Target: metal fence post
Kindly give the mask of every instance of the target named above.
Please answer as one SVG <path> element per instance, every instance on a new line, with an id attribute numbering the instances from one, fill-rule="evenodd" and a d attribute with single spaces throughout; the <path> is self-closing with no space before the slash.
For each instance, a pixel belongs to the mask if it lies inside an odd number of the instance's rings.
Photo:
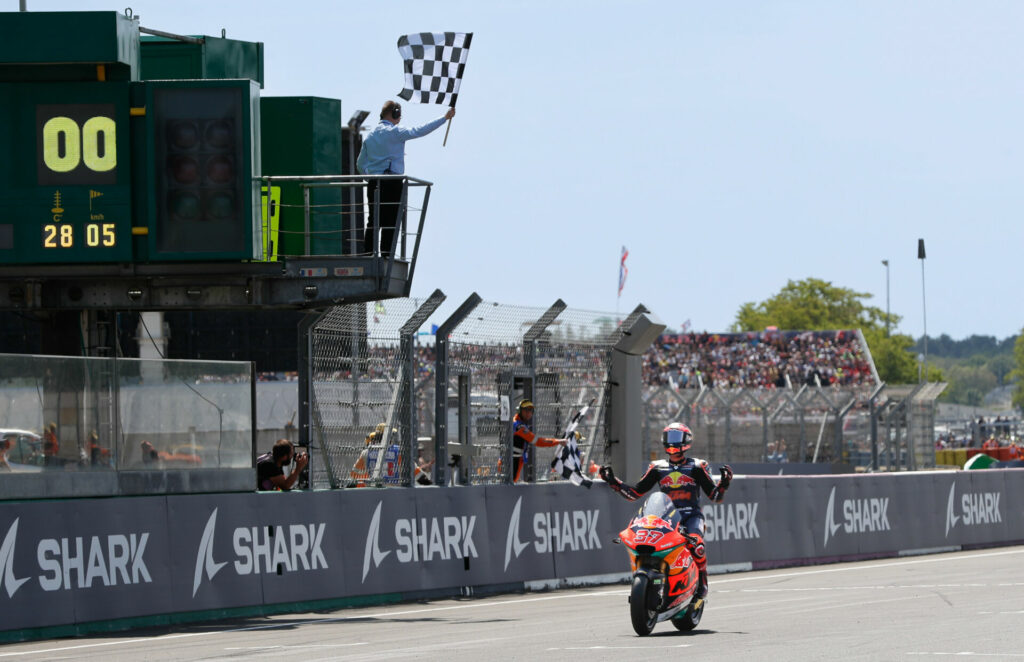
<path id="1" fill-rule="evenodd" d="M 566 309 L 568 305 L 561 299 L 557 299 L 545 312 L 524 334 L 522 338 L 523 356 L 523 365 L 527 370 L 532 392 L 527 395 L 531 400 L 535 400 L 537 391 L 536 362 L 537 342 L 549 325 Z M 529 481 L 533 482 L 536 477 L 536 453 L 532 452 L 529 455 L 530 461 L 529 466 L 524 466 L 524 475 L 528 477 Z M 525 454 L 529 449 L 524 449 Z"/>
<path id="2" fill-rule="evenodd" d="M 448 369 L 449 335 L 477 306 L 483 299 L 474 291 L 438 329 L 436 336 L 435 352 L 435 436 L 434 443 L 435 459 L 433 480 L 435 485 L 443 486 L 447 485 L 447 464 L 448 460 L 447 445 L 447 420 L 448 408 L 447 401 L 449 374 Z"/>
<path id="3" fill-rule="evenodd" d="M 836 414 L 835 441 L 835 454 L 832 462 L 839 462 L 843 460 L 843 433 L 844 419 L 851 409 L 857 403 L 857 397 L 851 394 L 850 398 L 845 405 L 838 409 Z"/>
<path id="4" fill-rule="evenodd" d="M 399 329 L 399 335 L 401 346 L 401 360 L 403 367 L 399 398 L 400 406 L 398 416 L 400 425 L 399 429 L 403 431 L 401 442 L 401 451 L 406 459 L 400 468 L 400 480 L 403 485 L 412 486 L 415 475 L 414 466 L 418 459 L 418 418 L 416 392 L 417 358 L 415 348 L 415 334 L 422 325 L 447 298 L 440 289 L 436 289 L 428 298 Z"/>
<path id="5" fill-rule="evenodd" d="M 883 382 L 877 386 L 869 398 L 870 429 L 871 443 L 871 468 L 873 472 L 877 472 L 879 468 L 878 459 L 878 418 L 881 412 L 876 409 L 876 401 L 887 385 Z"/>

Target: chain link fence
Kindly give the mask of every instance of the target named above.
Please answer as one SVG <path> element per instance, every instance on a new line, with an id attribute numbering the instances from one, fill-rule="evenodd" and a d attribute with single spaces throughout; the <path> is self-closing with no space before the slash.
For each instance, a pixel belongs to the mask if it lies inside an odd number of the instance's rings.
<path id="1" fill-rule="evenodd" d="M 436 330 L 436 343 L 417 343 L 419 327 L 444 299 L 440 292 L 423 304 L 411 299 L 396 299 L 376 304 L 352 304 L 333 308 L 320 316 L 310 327 L 311 454 L 319 459 L 310 472 L 313 487 L 350 487 L 404 485 L 429 479 L 447 484 L 498 484 L 512 482 L 512 417 L 520 400 L 531 399 L 536 403 L 535 434 L 560 438 L 574 413 L 588 403 L 594 403 L 581 429 L 580 448 L 586 457 L 601 455 L 606 441 L 607 379 L 612 347 L 619 336 L 614 317 L 606 313 L 568 309 L 561 301 L 547 308 L 485 302 L 474 294 Z M 556 450 L 530 448 L 524 466 L 523 480 L 552 480 L 548 468 Z"/>
<path id="2" fill-rule="evenodd" d="M 584 467 L 602 464 L 608 436 L 607 411 L 609 394 L 608 379 L 612 348 L 621 335 L 614 317 L 606 313 L 566 308 L 562 311 L 536 343 L 533 360 L 537 377 L 534 394 L 537 410 L 538 425 L 560 436 L 575 413 L 592 401 L 592 408 L 578 430 L 581 434 L 579 445 Z M 552 479 L 555 475 L 547 470 L 558 449 L 540 448 L 536 451 L 535 476 L 539 479 Z"/>
<path id="3" fill-rule="evenodd" d="M 914 469 L 935 466 L 933 449 L 935 400 L 945 384 L 918 387 L 842 386 L 804 386 L 800 388 L 674 389 L 668 386 L 646 386 L 644 392 L 644 448 L 652 460 L 662 457 L 661 432 L 667 424 L 677 421 L 685 423 L 694 431 L 693 455 L 715 462 L 797 462 L 846 464 L 862 468 Z"/>
<path id="4" fill-rule="evenodd" d="M 619 336 L 614 317 L 607 313 L 570 309 L 560 299 L 547 309 L 482 302 L 472 297 L 439 331 L 439 343 L 444 343 L 447 362 L 438 361 L 438 370 L 448 374 L 437 379 L 448 387 L 445 402 L 448 451 L 451 456 L 450 483 L 487 484 L 513 483 L 513 442 L 511 422 L 519 401 L 529 399 L 536 405 L 532 431 L 541 437 L 561 438 L 573 415 L 585 405 L 592 404 L 591 412 L 581 426 L 579 443 L 585 466 L 603 452 L 607 438 L 608 373 L 612 347 Z M 539 448 L 527 445 L 523 452 L 523 469 L 518 479 L 529 482 L 561 479 L 548 469 L 558 448 Z"/>
<path id="5" fill-rule="evenodd" d="M 438 329 L 437 389 L 444 385 L 444 394 L 435 392 L 436 416 L 443 417 L 438 428 L 446 444 L 448 466 L 440 474 L 455 484 L 499 484 L 511 481 L 511 418 L 514 408 L 521 399 L 533 399 L 534 372 L 525 364 L 523 338 L 545 314 L 544 308 L 484 302 L 474 294 Z M 533 431 L 543 436 L 553 436 L 553 432 L 538 421 Z"/>
<path id="6" fill-rule="evenodd" d="M 429 468 L 432 480 L 448 484 L 501 484 L 514 482 L 512 418 L 521 399 L 535 402 L 534 434 L 560 438 L 574 413 L 587 404 L 594 406 L 580 430 L 584 467 L 602 464 L 608 441 L 608 378 L 613 349 L 623 329 L 611 314 L 570 309 L 561 300 L 546 308 L 485 302 L 474 293 L 436 330 L 436 344 L 416 344 L 417 328 L 441 302 L 420 304 L 412 300 L 392 300 L 384 304 L 356 304 L 333 309 L 320 318 L 313 333 L 313 421 L 323 462 L 313 481 L 319 486 L 409 485 L 419 468 Z M 714 386 L 704 384 L 699 371 L 696 379 L 670 379 L 643 387 L 642 447 L 651 459 L 662 457 L 661 430 L 670 422 L 683 421 L 695 431 L 694 455 L 715 462 L 757 463 L 776 462 L 844 464 L 859 467 L 920 468 L 935 464 L 929 441 L 934 421 L 935 388 L 904 393 L 892 387 L 885 398 L 860 333 L 844 335 L 845 348 L 835 354 L 838 370 L 804 347 L 805 363 L 814 366 L 796 389 L 787 375 L 778 376 L 784 386 L 733 386 L 719 375 Z M 548 468 L 557 449 L 526 447 L 521 481 L 554 480 Z M 801 342 L 816 342 L 827 335 L 798 334 Z M 835 381 L 822 386 L 821 375 Z"/>
<path id="7" fill-rule="evenodd" d="M 418 406 L 411 396 L 417 377 L 422 378 L 415 341 L 415 332 L 444 299 L 443 293 L 436 292 L 424 302 L 408 299 L 394 299 L 382 302 L 359 303 L 332 307 L 314 321 L 309 331 L 311 436 L 311 456 L 320 460 L 311 466 L 310 484 L 314 487 L 410 486 L 415 473 Z"/>

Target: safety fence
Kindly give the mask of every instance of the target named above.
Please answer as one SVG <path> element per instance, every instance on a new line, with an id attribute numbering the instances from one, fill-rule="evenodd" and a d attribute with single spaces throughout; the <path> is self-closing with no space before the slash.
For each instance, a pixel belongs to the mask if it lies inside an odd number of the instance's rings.
<path id="1" fill-rule="evenodd" d="M 13 474 L 36 474 L 47 481 L 45 496 L 70 496 L 93 493 L 84 479 L 59 480 L 70 472 L 81 473 L 172 470 L 184 471 L 252 467 L 254 390 L 252 364 L 245 362 L 227 362 L 64 357 L 3 354 L 0 360 L 0 435 L 6 447 L 5 456 Z M 20 496 L 42 496 L 34 488 Z M 0 496 L 9 497 L 8 490 L 0 488 Z"/>
<path id="2" fill-rule="evenodd" d="M 572 415 L 588 402 L 594 405 L 583 424 L 580 445 L 587 471 L 606 461 L 608 438 L 609 366 L 623 328 L 612 314 L 570 309 L 560 300 L 546 308 L 485 302 L 475 293 L 431 333 L 436 342 L 419 343 L 419 328 L 444 300 L 438 292 L 423 303 L 408 299 L 336 307 L 323 314 L 311 329 L 311 440 L 322 463 L 313 470 L 314 486 L 349 487 L 411 484 L 414 480 L 452 485 L 498 484 L 552 480 L 549 468 L 555 449 L 525 447 L 520 475 L 514 475 L 512 421 L 518 402 L 527 398 L 535 403 L 534 433 L 547 437 L 560 437 Z M 763 462 L 824 463 L 866 469 L 909 470 L 936 466 L 933 449 L 935 400 L 945 385 L 889 386 L 877 383 L 871 355 L 858 332 L 843 335 L 843 352 L 831 352 L 858 367 L 830 371 L 829 364 L 804 357 L 814 369 L 797 389 L 787 377 L 783 386 L 727 388 L 722 380 L 715 386 L 674 383 L 643 386 L 642 446 L 650 458 L 661 457 L 660 431 L 673 420 L 687 423 L 695 432 L 694 455 L 718 462 Z M 797 334 L 790 339 L 834 349 L 834 336 Z M 856 374 L 866 378 L 822 383 L 821 375 Z"/>
<path id="3" fill-rule="evenodd" d="M 109 499 L 0 502 L 0 599 L 2 640 L 54 635 L 38 627 L 82 626 L 64 633 L 161 623 L 216 618 L 239 614 L 311 609 L 372 601 L 461 594 L 470 586 L 514 590 L 537 584 L 614 582 L 629 576 L 627 551 L 611 542 L 641 504 L 627 502 L 598 481 L 590 490 L 558 482 L 527 488 L 499 485 L 417 490 L 415 500 L 404 490 L 342 490 L 279 494 L 212 494 Z M 1015 544 L 1024 539 L 1024 470 L 922 472 L 866 476 L 736 477 L 722 504 L 704 504 L 709 571 L 756 569 Z"/>
<path id="4" fill-rule="evenodd" d="M 311 473 L 311 485 L 337 487 L 409 485 L 414 481 L 450 484 L 496 484 L 512 482 L 512 419 L 518 402 L 525 398 L 536 402 L 535 434 L 560 438 L 574 413 L 592 401 L 593 408 L 581 428 L 580 446 L 585 456 L 601 459 L 606 439 L 607 379 L 612 347 L 622 332 L 611 314 L 570 309 L 561 300 L 547 308 L 499 304 L 471 295 L 436 331 L 434 344 L 418 344 L 418 329 L 445 299 L 439 290 L 426 300 L 398 299 L 372 304 L 352 304 L 331 308 L 311 323 L 309 334 L 310 441 L 314 458 L 321 458 Z M 526 454 L 524 480 L 549 480 L 553 449 Z"/>
<path id="5" fill-rule="evenodd" d="M 410 485 L 416 472 L 419 402 L 410 394 L 419 393 L 417 383 L 423 380 L 415 339 L 417 330 L 445 299 L 444 295 L 438 290 L 422 303 L 409 299 L 396 299 L 385 302 L 360 303 L 331 307 L 311 323 L 308 337 L 311 450 L 314 461 L 311 467 L 310 482 L 313 487 L 364 487 L 370 485 Z"/>
<path id="6" fill-rule="evenodd" d="M 915 386 L 865 386 L 855 387 L 804 385 L 799 388 L 739 388 L 735 389 L 650 387 L 644 389 L 644 445 L 652 459 L 662 454 L 660 438 L 663 427 L 673 421 L 685 422 L 694 432 L 693 455 L 717 461 L 736 462 L 818 462 L 847 464 L 864 468 L 914 469 L 934 466 L 934 422 L 935 400 L 945 387 L 944 383 Z"/>

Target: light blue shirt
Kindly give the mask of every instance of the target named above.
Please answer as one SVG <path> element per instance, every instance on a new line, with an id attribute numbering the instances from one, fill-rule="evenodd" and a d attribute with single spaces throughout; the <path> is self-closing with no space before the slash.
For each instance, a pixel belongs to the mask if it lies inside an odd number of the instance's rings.
<path id="1" fill-rule="evenodd" d="M 383 119 L 364 139 L 357 161 L 357 168 L 360 174 L 383 174 L 390 169 L 390 174 L 404 174 L 404 164 L 405 142 L 428 134 L 440 127 L 446 120 L 445 116 L 418 127 L 404 128 Z"/>

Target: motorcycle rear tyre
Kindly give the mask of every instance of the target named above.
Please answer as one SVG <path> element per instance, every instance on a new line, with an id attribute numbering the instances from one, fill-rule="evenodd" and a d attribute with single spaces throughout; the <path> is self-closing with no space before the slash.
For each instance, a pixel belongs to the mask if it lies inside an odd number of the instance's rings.
<path id="1" fill-rule="evenodd" d="M 630 612 L 633 629 L 640 636 L 646 636 L 651 634 L 657 621 L 657 611 L 652 611 L 647 608 L 648 601 L 649 579 L 645 574 L 638 574 L 633 579 L 630 597 Z"/>
<path id="2" fill-rule="evenodd" d="M 700 622 L 706 602 L 702 602 L 699 608 L 695 610 L 693 608 L 693 602 L 689 605 L 685 613 L 671 619 L 673 626 L 680 631 L 691 631 L 695 629 Z"/>

